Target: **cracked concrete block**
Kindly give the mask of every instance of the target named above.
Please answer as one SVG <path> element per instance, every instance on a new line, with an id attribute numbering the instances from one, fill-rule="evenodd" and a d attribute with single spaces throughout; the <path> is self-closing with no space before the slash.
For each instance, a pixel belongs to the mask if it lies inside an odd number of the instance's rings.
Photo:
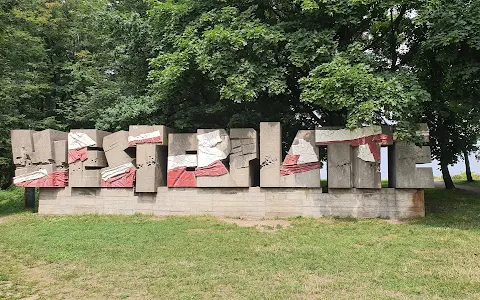
<path id="1" fill-rule="evenodd" d="M 175 156 L 179 155 L 192 154 L 192 153 L 196 154 L 198 148 L 197 143 L 197 137 L 196 133 L 170 133 L 169 136 L 168 152 L 168 156 Z"/>
<path id="2" fill-rule="evenodd" d="M 108 166 L 108 163 L 104 151 L 98 150 L 87 150 L 88 159 L 83 162 L 83 167 L 94 168 L 103 168 Z"/>
<path id="3" fill-rule="evenodd" d="M 12 149 L 13 161 L 16 166 L 26 166 L 28 158 L 27 159 L 27 154 L 30 154 L 34 152 L 33 133 L 36 131 L 30 130 L 11 130 L 11 141 Z"/>
<path id="4" fill-rule="evenodd" d="M 165 147 L 154 144 L 137 144 L 137 158 L 136 162 L 137 164 L 136 181 L 135 192 L 157 192 L 159 186 L 166 186 L 167 180 L 166 174 L 167 170 L 167 148 Z"/>
<path id="5" fill-rule="evenodd" d="M 352 167 L 353 173 L 353 186 L 356 188 L 370 188 L 381 189 L 381 184 L 380 161 L 371 162 L 362 160 L 363 159 L 358 158 L 359 147 L 353 147 L 353 157 L 352 159 L 353 163 Z"/>
<path id="6" fill-rule="evenodd" d="M 107 166 L 106 156 L 104 152 L 100 150 L 96 150 L 95 146 L 93 150 L 87 150 L 87 154 L 88 158 L 83 162 L 79 160 L 72 163 L 68 165 L 69 177 L 69 187 L 84 187 L 86 188 L 101 187 L 101 168 Z M 103 141 L 99 143 L 103 146 Z M 95 137 L 95 133 L 91 135 Z M 97 139 L 101 135 L 97 135 Z"/>
<path id="7" fill-rule="evenodd" d="M 33 140 L 35 152 L 35 156 L 38 163 L 50 163 L 55 161 L 55 156 L 54 141 L 67 140 L 68 133 L 60 131 L 48 129 L 41 131 L 33 133 Z"/>
<path id="8" fill-rule="evenodd" d="M 95 146 L 89 147 L 90 148 L 103 148 L 103 141 L 105 137 L 111 134 L 110 132 L 103 131 L 95 129 L 73 129 L 69 132 L 76 133 L 84 133 L 90 137 L 96 144 Z"/>
<path id="9" fill-rule="evenodd" d="M 39 171 L 38 170 L 37 166 L 29 166 L 27 167 L 16 167 L 15 171 L 15 175 L 16 177 L 19 176 L 31 173 L 37 171 Z"/>
<path id="10" fill-rule="evenodd" d="M 319 150 L 315 143 L 315 130 L 299 130 L 293 142 L 285 159 L 282 164 L 280 171 L 280 186 L 285 187 L 299 187 L 318 188 L 321 186 L 320 175 L 320 171 L 321 165 L 319 161 Z"/>
<path id="11" fill-rule="evenodd" d="M 230 139 L 227 133 L 224 129 L 198 129 L 197 134 L 198 148 L 197 159 L 198 163 L 196 173 L 197 187 L 236 187 L 237 185 L 227 168 L 227 158 L 231 151 L 231 144 Z"/>
<path id="12" fill-rule="evenodd" d="M 256 130 L 252 128 L 231 128 L 229 131 L 230 139 L 240 139 L 257 140 L 258 137 L 257 134 Z"/>
<path id="13" fill-rule="evenodd" d="M 281 126 L 279 122 L 261 122 L 260 125 L 260 187 L 280 187 L 280 172 L 279 172 L 282 161 L 282 156 L 281 143 L 282 141 Z"/>
<path id="14" fill-rule="evenodd" d="M 327 168 L 328 188 L 353 188 L 352 171 L 352 149 L 349 143 L 336 143 L 334 144 L 329 144 L 327 147 Z"/>
<path id="15" fill-rule="evenodd" d="M 429 146 L 425 146 L 419 147 L 413 144 L 401 141 L 396 141 L 394 145 L 389 147 L 389 186 L 397 188 L 414 188 L 418 189 L 423 188 L 434 188 L 434 184 L 433 171 L 431 167 L 416 168 L 416 164 L 420 164 L 431 163 L 431 152 Z"/>
<path id="16" fill-rule="evenodd" d="M 197 134 L 193 133 L 175 133 L 169 134 L 168 141 L 168 151 L 167 174 L 167 187 L 196 187 L 195 169 L 197 165 L 197 153 L 198 147 Z"/>
<path id="17" fill-rule="evenodd" d="M 352 130 L 346 128 L 336 127 L 320 127 L 316 128 L 315 133 L 315 139 L 317 145 L 326 145 L 337 142 L 351 142 L 358 139 L 366 137 L 375 136 L 385 134 L 392 135 L 391 129 L 387 126 L 369 126 L 367 127 L 363 127 Z"/>
<path id="18" fill-rule="evenodd" d="M 69 187 L 83 187 L 87 188 L 96 187 L 101 187 L 101 173 L 100 169 L 85 169 L 84 162 L 78 161 L 69 165 Z"/>
<path id="19" fill-rule="evenodd" d="M 129 125 L 129 141 L 130 145 L 135 145 L 145 143 L 155 143 L 153 144 L 168 146 L 168 136 L 170 133 L 174 133 L 174 130 L 166 126 L 162 125 Z"/>
<path id="20" fill-rule="evenodd" d="M 241 147 L 242 145 L 242 143 L 240 139 L 231 139 L 232 152 L 234 151 L 232 150 L 236 148 L 239 150 L 237 151 L 242 151 Z"/>
<path id="21" fill-rule="evenodd" d="M 243 155 L 252 154 L 257 153 L 257 145 L 253 143 L 251 144 L 245 144 L 241 146 L 241 151 Z"/>
<path id="22" fill-rule="evenodd" d="M 135 158 L 135 152 L 134 148 L 130 149 L 129 148 L 128 140 L 129 132 L 125 131 L 119 131 L 108 135 L 104 137 L 103 142 L 103 148 L 109 167 L 114 167 L 122 165 L 128 163 L 134 162 Z"/>
<path id="23" fill-rule="evenodd" d="M 230 153 L 231 147 L 230 139 L 227 133 L 224 129 L 197 129 L 197 135 L 198 151 L 197 155 L 198 163 L 198 167 L 205 167 L 217 161 L 222 161 L 226 159 Z"/>
<path id="24" fill-rule="evenodd" d="M 68 166 L 68 144 L 67 140 L 62 140 L 58 141 L 54 141 L 53 143 L 54 147 L 54 156 L 55 164 L 58 166 Z"/>

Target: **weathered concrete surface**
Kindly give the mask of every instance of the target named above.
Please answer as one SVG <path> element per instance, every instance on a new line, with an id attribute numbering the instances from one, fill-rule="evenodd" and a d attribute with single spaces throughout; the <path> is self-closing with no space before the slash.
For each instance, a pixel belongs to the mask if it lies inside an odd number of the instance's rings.
<path id="1" fill-rule="evenodd" d="M 55 153 L 54 142 L 56 141 L 67 140 L 68 133 L 60 131 L 49 129 L 33 133 L 33 140 L 35 152 L 35 157 L 38 163 L 51 163 L 55 161 Z"/>
<path id="2" fill-rule="evenodd" d="M 219 161 L 225 166 L 229 164 L 226 159 L 231 151 L 231 144 L 230 139 L 227 133 L 224 129 L 197 129 L 197 135 L 198 147 L 197 160 L 198 164 L 197 167 L 206 167 L 212 163 Z M 236 187 L 237 185 L 228 170 L 226 174 L 201 176 L 196 175 L 197 187 Z M 217 134 L 218 139 L 216 145 L 214 141 L 210 141 L 211 137 L 204 141 L 204 139 L 212 134 Z"/>
<path id="3" fill-rule="evenodd" d="M 374 162 L 365 161 L 358 157 L 359 147 L 353 147 L 353 156 L 352 158 L 353 162 L 352 166 L 353 172 L 353 186 L 356 188 L 368 188 L 381 189 L 381 182 L 380 161 Z M 377 148 L 381 146 L 376 145 Z"/>
<path id="4" fill-rule="evenodd" d="M 87 150 L 88 158 L 83 162 L 83 166 L 85 167 L 92 168 L 103 168 L 108 166 L 107 160 L 105 154 L 105 152 L 100 150 Z"/>
<path id="5" fill-rule="evenodd" d="M 125 131 L 119 131 L 108 135 L 104 137 L 103 142 L 103 148 L 109 167 L 114 167 L 122 165 L 127 163 L 134 162 L 135 158 L 135 152 L 133 151 L 126 152 L 129 147 L 128 140 L 129 132 Z"/>
<path id="6" fill-rule="evenodd" d="M 280 187 L 280 167 L 282 162 L 281 141 L 282 143 L 281 130 L 281 126 L 279 122 L 261 122 L 260 125 L 260 187 Z"/>
<path id="7" fill-rule="evenodd" d="M 327 147 L 327 168 L 328 188 L 353 188 L 352 159 L 352 149 L 349 143 L 336 143 L 334 144 L 329 144 Z"/>
<path id="8" fill-rule="evenodd" d="M 30 130 L 11 130 L 11 141 L 12 147 L 13 161 L 16 166 L 25 166 L 29 155 L 30 155 L 34 152 L 33 133 L 36 131 Z"/>
<path id="9" fill-rule="evenodd" d="M 183 155 L 187 154 L 190 152 L 196 153 L 198 149 L 196 134 L 194 133 L 170 133 L 168 139 L 169 143 L 168 144 L 168 156 L 172 156 Z"/>
<path id="10" fill-rule="evenodd" d="M 295 168 L 291 175 L 280 176 L 280 183 L 279 187 L 297 187 L 318 188 L 321 186 L 320 175 L 320 171 L 321 165 L 319 161 L 319 149 L 315 143 L 315 130 L 299 130 L 296 135 L 287 155 L 295 156 L 296 162 L 292 165 L 285 165 L 284 161 L 281 168 L 286 172 L 289 172 L 288 168 L 291 167 Z"/>
<path id="11" fill-rule="evenodd" d="M 255 186 L 259 184 L 256 174 L 258 172 L 259 166 L 258 136 L 256 131 L 252 128 L 232 128 L 230 131 L 230 137 L 232 146 L 232 150 L 229 158 L 230 162 L 230 174 L 238 187 L 244 187 Z"/>
<path id="12" fill-rule="evenodd" d="M 154 144 L 137 144 L 137 157 L 136 161 L 137 165 L 136 180 L 135 192 L 156 192 L 158 187 L 162 186 L 166 186 L 167 153 L 167 148 L 165 147 Z"/>
<path id="13" fill-rule="evenodd" d="M 149 134 L 158 131 L 160 134 L 160 140 L 162 140 L 157 142 L 154 144 L 161 145 L 168 145 L 168 134 L 173 132 L 175 131 L 166 126 L 162 125 L 130 125 L 129 128 L 129 136 L 133 138 L 135 140 L 130 143 L 137 143 L 139 144 L 143 142 L 137 140 L 143 136 L 141 135 Z"/>
<path id="14" fill-rule="evenodd" d="M 99 148 L 103 148 L 103 138 L 111 134 L 110 132 L 103 131 L 95 129 L 73 129 L 69 132 L 76 133 L 84 133 L 90 137 L 94 142 L 95 140 L 96 145 L 92 147 Z"/>
<path id="15" fill-rule="evenodd" d="M 193 133 L 170 133 L 168 139 L 168 151 L 167 174 L 167 186 L 174 187 L 196 187 L 197 184 L 195 176 L 195 169 L 197 165 L 197 153 L 198 149 L 197 134 Z"/>
<path id="16" fill-rule="evenodd" d="M 69 187 L 100 187 L 101 183 L 101 176 L 100 169 L 85 169 L 84 162 L 78 161 L 69 165 Z"/>
<path id="17" fill-rule="evenodd" d="M 57 166 L 61 166 L 68 167 L 68 144 L 67 140 L 58 140 L 60 141 L 55 141 L 53 142 L 54 152 L 54 157 L 55 163 Z"/>
<path id="18" fill-rule="evenodd" d="M 265 218 L 302 216 L 309 217 L 335 216 L 346 217 L 373 218 L 400 218 L 421 216 L 425 215 L 423 189 L 331 189 L 329 193 L 322 193 L 320 189 L 296 188 L 261 188 L 257 187 L 245 188 L 173 188 L 159 187 L 157 193 L 135 194 L 133 188 L 40 188 L 39 214 L 51 214 L 55 215 L 68 214 L 132 214 L 139 213 L 163 216 L 168 215 L 201 215 L 206 214 L 218 216 L 249 217 Z"/>
<path id="19" fill-rule="evenodd" d="M 400 142 L 400 141 L 389 147 L 389 186 L 397 188 L 434 188 L 434 181 L 432 167 L 416 167 L 416 164 L 423 164 L 431 162 L 431 154 L 430 147 L 426 146 L 420 147 L 404 142 Z"/>
<path id="20" fill-rule="evenodd" d="M 359 139 L 365 137 L 386 134 L 392 134 L 391 128 L 387 126 L 379 126 L 375 125 L 365 127 L 357 128 L 353 130 L 348 129 L 339 127 L 317 127 L 315 131 L 315 138 L 317 145 L 327 145 L 332 143 L 343 142 L 351 142 L 356 139 Z"/>

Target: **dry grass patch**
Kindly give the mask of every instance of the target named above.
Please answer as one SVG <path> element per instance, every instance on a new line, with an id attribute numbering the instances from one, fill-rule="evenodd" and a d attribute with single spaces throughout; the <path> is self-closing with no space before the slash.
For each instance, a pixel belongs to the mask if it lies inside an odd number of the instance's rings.
<path id="1" fill-rule="evenodd" d="M 292 224 L 292 222 L 288 220 L 278 219 L 260 219 L 238 218 L 234 218 L 218 217 L 218 220 L 227 223 L 236 225 L 240 227 L 252 227 L 256 228 L 259 232 L 273 232 L 282 229 L 290 227 Z"/>

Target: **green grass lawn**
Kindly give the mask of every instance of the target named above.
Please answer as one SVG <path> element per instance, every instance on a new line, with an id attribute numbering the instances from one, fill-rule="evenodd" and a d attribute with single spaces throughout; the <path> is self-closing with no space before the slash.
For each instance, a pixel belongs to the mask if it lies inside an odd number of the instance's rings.
<path id="1" fill-rule="evenodd" d="M 291 225 L 261 232 L 255 228 L 239 227 L 211 217 L 179 217 L 157 218 L 150 216 L 84 216 L 42 217 L 32 213 L 13 214 L 12 206 L 15 201 L 21 202 L 21 193 L 15 190 L 12 197 L 0 192 L 0 240 L 0 299 L 19 299 L 23 297 L 30 299 L 221 299 L 311 299 L 324 298 L 347 299 L 414 299 L 437 298 L 480 299 L 480 196 L 464 191 L 426 190 L 427 217 L 403 222 L 328 218 L 320 219 L 291 218 Z M 15 200 L 7 206 L 6 198 Z"/>
<path id="2" fill-rule="evenodd" d="M 476 180 L 472 182 L 469 182 L 465 180 L 455 180 L 454 182 L 455 184 L 471 186 L 475 187 L 479 187 L 480 189 L 480 180 Z"/>
<path id="3" fill-rule="evenodd" d="M 466 174 L 467 173 L 463 172 L 462 173 L 455 175 L 452 176 L 452 180 L 453 180 L 455 184 L 470 186 L 476 187 L 480 187 L 480 174 L 472 173 L 473 182 L 468 182 L 466 179 Z"/>

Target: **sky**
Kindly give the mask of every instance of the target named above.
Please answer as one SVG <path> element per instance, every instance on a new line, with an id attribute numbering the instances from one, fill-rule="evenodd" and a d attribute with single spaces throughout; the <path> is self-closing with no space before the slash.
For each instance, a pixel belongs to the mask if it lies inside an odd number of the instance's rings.
<path id="1" fill-rule="evenodd" d="M 382 146 L 381 151 L 381 179 L 388 179 L 388 165 L 387 148 Z M 472 173 L 476 173 L 480 174 L 480 162 L 475 157 L 474 153 L 471 153 L 469 159 Z M 465 164 L 463 160 L 460 160 L 458 163 L 452 166 L 449 166 L 450 174 L 455 175 L 465 171 Z M 434 176 L 441 176 L 440 166 L 437 160 L 432 162 L 433 163 L 427 164 L 416 165 L 422 167 L 432 167 Z M 327 178 L 326 165 L 324 164 L 321 170 L 321 178 L 323 179 Z"/>

